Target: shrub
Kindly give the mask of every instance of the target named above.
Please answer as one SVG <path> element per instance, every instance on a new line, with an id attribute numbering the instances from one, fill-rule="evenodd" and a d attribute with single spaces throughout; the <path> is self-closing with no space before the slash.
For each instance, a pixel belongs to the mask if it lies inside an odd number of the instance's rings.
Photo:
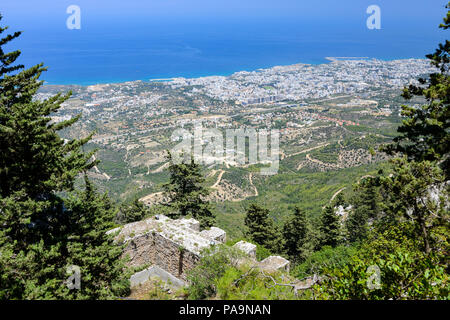
<path id="1" fill-rule="evenodd" d="M 222 276 L 216 280 L 217 294 L 218 298 L 224 300 L 284 300 L 295 299 L 296 297 L 292 286 L 284 285 L 291 282 L 291 279 L 278 273 L 272 274 L 267 274 L 260 271 L 259 269 L 244 265 L 237 267 L 228 267 Z"/>
<path id="2" fill-rule="evenodd" d="M 202 257 L 198 265 L 190 271 L 188 271 L 187 278 L 189 285 L 187 289 L 188 298 L 195 300 L 204 299 L 215 295 L 216 291 L 215 280 L 221 277 L 229 266 L 237 265 L 238 260 L 243 257 L 243 253 L 236 249 L 224 245 L 220 245 L 205 249 L 202 253 Z"/>
<path id="3" fill-rule="evenodd" d="M 356 247 L 339 246 L 334 248 L 328 246 L 324 246 L 321 250 L 317 251 L 312 254 L 303 262 L 297 265 L 292 268 L 291 274 L 300 279 L 314 274 L 315 273 L 320 273 L 325 268 L 332 268 L 334 267 L 339 268 L 343 266 L 350 261 L 351 258 L 357 251 Z"/>

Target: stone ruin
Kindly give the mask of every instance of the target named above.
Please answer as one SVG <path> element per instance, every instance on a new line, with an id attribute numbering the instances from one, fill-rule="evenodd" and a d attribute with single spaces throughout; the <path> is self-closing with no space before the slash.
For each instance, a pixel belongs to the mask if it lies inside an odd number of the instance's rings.
<path id="1" fill-rule="evenodd" d="M 131 223 L 109 231 L 108 234 L 115 234 L 115 240 L 120 243 L 126 243 L 123 255 L 129 257 L 128 266 L 133 267 L 146 267 L 148 268 L 133 275 L 130 280 L 132 286 L 145 282 L 152 276 L 171 282 L 177 286 L 182 286 L 186 280 L 187 271 L 195 267 L 200 259 L 202 250 L 211 246 L 226 243 L 226 232 L 220 228 L 212 227 L 207 230 L 200 231 L 200 224 L 197 220 L 184 218 L 174 220 L 162 215 L 157 215 L 145 220 Z M 250 260 L 264 270 L 270 271 L 281 270 L 289 271 L 289 261 L 279 256 L 271 256 L 260 262 L 256 262 L 256 245 L 241 240 L 233 246 L 247 254 Z"/>
<path id="2" fill-rule="evenodd" d="M 268 272 L 279 271 L 284 271 L 289 272 L 290 268 L 290 261 L 280 256 L 270 256 L 259 262 L 257 262 L 256 257 L 256 245 L 249 243 L 245 241 L 239 241 L 232 247 L 234 247 L 244 252 L 248 257 L 250 259 L 244 262 L 249 262 L 254 266 L 259 268 L 264 271 L 270 271 Z"/>

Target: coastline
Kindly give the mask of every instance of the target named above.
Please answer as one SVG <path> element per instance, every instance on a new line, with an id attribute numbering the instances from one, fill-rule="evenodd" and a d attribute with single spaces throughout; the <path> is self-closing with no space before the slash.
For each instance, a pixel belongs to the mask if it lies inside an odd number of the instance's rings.
<path id="1" fill-rule="evenodd" d="M 244 70 L 240 70 L 224 73 L 210 73 L 196 76 L 186 75 L 179 75 L 171 77 L 149 78 L 145 77 L 140 79 L 121 79 L 110 81 L 104 81 L 100 80 L 96 81 L 67 81 L 67 83 L 49 83 L 44 80 L 44 86 L 77 86 L 86 87 L 94 85 L 121 84 L 129 82 L 136 82 L 136 81 L 161 83 L 168 82 L 178 79 L 195 79 L 211 77 L 228 77 L 240 72 L 252 72 L 260 70 L 265 70 L 277 67 L 282 67 L 301 64 L 318 66 L 319 65 L 332 63 L 337 61 L 356 60 L 367 60 L 394 61 L 415 59 L 422 60 L 427 60 L 423 57 L 396 58 L 384 59 L 373 57 L 323 57 L 323 62 L 313 63 L 299 62 L 291 64 L 279 64 L 266 67 L 262 67 L 254 69 Z"/>

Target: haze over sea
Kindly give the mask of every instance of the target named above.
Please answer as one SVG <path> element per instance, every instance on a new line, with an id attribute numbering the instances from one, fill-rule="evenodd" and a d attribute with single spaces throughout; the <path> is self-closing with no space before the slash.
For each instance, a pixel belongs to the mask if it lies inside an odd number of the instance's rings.
<path id="1" fill-rule="evenodd" d="M 447 1 L 435 0 L 402 0 L 378 1 L 352 0 L 346 1 L 316 0 L 313 4 L 298 0 L 280 0 L 276 1 L 258 0 L 194 0 L 108 1 L 64 0 L 58 1 L 2 0 L 0 12 L 4 17 L 0 25 L 10 25 L 10 31 L 23 30 L 23 35 L 9 46 L 8 50 L 20 49 L 23 53 L 19 61 L 28 67 L 42 61 L 50 68 L 41 78 L 50 84 L 90 84 L 177 77 L 196 77 L 212 75 L 229 75 L 238 71 L 299 63 L 319 64 L 328 62 L 325 57 L 346 57 L 361 56 L 386 60 L 410 58 L 424 58 L 426 54 L 433 52 L 438 43 L 445 41 L 444 32 L 437 29 L 437 23 L 445 14 L 444 6 Z M 81 30 L 70 30 L 66 28 L 67 8 L 71 3 L 81 7 Z M 367 15 L 366 10 L 371 3 L 381 7 L 381 30 L 369 30 L 366 26 Z"/>

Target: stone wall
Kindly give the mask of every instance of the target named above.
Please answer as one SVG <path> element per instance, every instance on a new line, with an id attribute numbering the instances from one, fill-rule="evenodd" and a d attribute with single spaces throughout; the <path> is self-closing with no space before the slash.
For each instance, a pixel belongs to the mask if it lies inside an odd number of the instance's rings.
<path id="1" fill-rule="evenodd" d="M 127 245 L 124 251 L 124 255 L 128 255 L 130 259 L 128 265 L 137 267 L 145 265 L 156 265 L 177 277 L 185 280 L 186 275 L 186 271 L 192 269 L 196 264 L 199 259 L 199 255 L 189 251 L 184 248 L 179 244 L 155 232 L 149 232 L 145 234 L 137 236 L 127 241 Z"/>
<path id="2" fill-rule="evenodd" d="M 111 232 L 119 232 L 115 239 L 126 244 L 123 255 L 129 257 L 128 265 L 134 267 L 156 265 L 176 277 L 186 280 L 186 272 L 194 267 L 200 258 L 200 253 L 202 249 L 222 242 L 226 239 L 224 230 L 216 228 L 212 229 L 211 232 L 200 232 L 198 222 L 193 219 L 185 219 L 173 220 L 163 216 L 157 216 L 143 221 L 132 223 L 110 231 Z"/>
<path id="3" fill-rule="evenodd" d="M 146 269 L 136 273 L 130 278 L 130 288 L 136 287 L 145 283 L 152 278 L 157 278 L 165 282 L 171 287 L 177 289 L 186 285 L 186 283 L 158 266 L 154 265 Z"/>

